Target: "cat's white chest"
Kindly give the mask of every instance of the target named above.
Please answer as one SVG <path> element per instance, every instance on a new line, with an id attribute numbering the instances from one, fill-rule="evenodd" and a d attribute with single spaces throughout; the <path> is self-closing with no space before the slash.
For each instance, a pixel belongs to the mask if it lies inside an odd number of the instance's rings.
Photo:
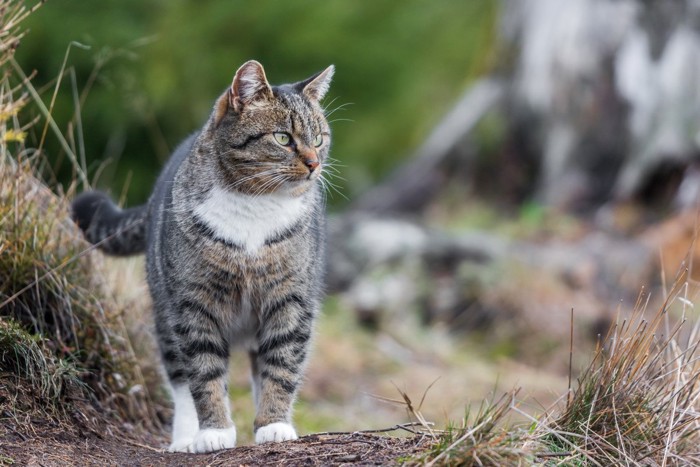
<path id="1" fill-rule="evenodd" d="M 269 240 L 291 228 L 301 220 L 308 208 L 303 196 L 296 197 L 280 194 L 274 194 L 254 196 L 226 191 L 215 186 L 204 201 L 195 208 L 194 215 L 202 222 L 207 225 L 218 238 L 236 244 L 250 253 L 254 253 L 259 249 Z"/>

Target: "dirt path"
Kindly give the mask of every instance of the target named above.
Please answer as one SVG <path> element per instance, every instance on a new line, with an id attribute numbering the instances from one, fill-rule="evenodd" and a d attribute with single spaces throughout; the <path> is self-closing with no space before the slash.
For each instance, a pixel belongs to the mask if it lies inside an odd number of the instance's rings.
<path id="1" fill-rule="evenodd" d="M 410 423 L 382 430 L 348 433 L 319 433 L 305 436 L 295 441 L 257 446 L 244 446 L 208 454 L 165 453 L 168 441 L 159 428 L 143 429 L 121 421 L 99 404 L 96 399 L 88 400 L 79 394 L 65 394 L 61 401 L 50 404 L 46 397 L 27 381 L 7 373 L 0 367 L 0 466 L 263 466 L 394 465 L 428 447 L 432 438 L 417 433 L 420 428 Z"/>
<path id="2" fill-rule="evenodd" d="M 100 437 L 94 434 L 84 437 L 48 426 L 48 430 L 24 430 L 27 434 L 16 432 L 10 434 L 0 441 L 0 465 L 53 466 L 215 466 L 268 466 L 273 465 L 302 466 L 355 465 L 390 465 L 400 463 L 401 459 L 417 453 L 428 446 L 430 440 L 421 436 L 399 437 L 363 432 L 333 435 L 308 435 L 296 441 L 262 446 L 245 446 L 209 454 L 192 454 L 170 453 L 135 441 L 119 439 L 106 434 Z"/>

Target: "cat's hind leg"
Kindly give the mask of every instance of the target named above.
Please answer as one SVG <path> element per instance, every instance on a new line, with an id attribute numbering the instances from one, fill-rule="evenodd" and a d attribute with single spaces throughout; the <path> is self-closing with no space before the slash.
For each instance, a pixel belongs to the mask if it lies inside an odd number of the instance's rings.
<path id="1" fill-rule="evenodd" d="M 188 382 L 187 369 L 188 365 L 187 358 L 181 350 L 178 339 L 172 328 L 172 324 L 166 319 L 155 320 L 158 331 L 159 343 L 164 368 L 168 381 L 174 408 L 171 443 L 168 449 L 171 452 L 193 452 L 192 443 L 199 429 L 199 420 Z"/>
<path id="2" fill-rule="evenodd" d="M 193 441 L 195 436 L 199 430 L 199 423 L 196 410 L 188 384 L 180 382 L 172 385 L 171 389 L 174 406 L 174 413 L 172 435 L 172 442 L 169 448 L 170 452 L 193 452 Z"/>

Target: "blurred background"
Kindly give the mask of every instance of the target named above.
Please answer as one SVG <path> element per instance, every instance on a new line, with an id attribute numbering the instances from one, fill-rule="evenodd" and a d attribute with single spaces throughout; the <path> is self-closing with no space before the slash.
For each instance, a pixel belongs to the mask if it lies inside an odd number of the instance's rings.
<path id="1" fill-rule="evenodd" d="M 263 63 L 272 84 L 301 80 L 333 63 L 338 68 L 327 102 L 334 137 L 332 153 L 341 176 L 331 179 L 340 193 L 330 192 L 328 297 L 298 417 L 302 417 L 302 431 L 365 428 L 403 421 L 387 398 L 397 398 L 397 386 L 416 399 L 436 380 L 423 410 L 437 422 L 458 418 L 465 407 L 494 391 L 522 385 L 525 406 L 539 409 L 557 401 L 566 389 L 569 372 L 577 373 L 611 323 L 639 303 L 659 306 L 678 271 L 689 267 L 692 282 L 700 172 L 700 2 L 693 0 L 500 0 L 345 2 L 285 2 L 122 0 L 95 4 L 68 0 L 48 3 L 29 19 L 30 31 L 16 55 L 47 103 L 51 103 L 57 78 L 66 65 L 53 108 L 54 118 L 87 168 L 90 180 L 130 206 L 146 201 L 160 167 L 180 140 L 200 126 L 242 62 L 254 58 Z M 112 263 L 119 293 L 133 301 L 136 314 L 147 314 L 141 263 Z M 75 176 L 58 142 L 48 138 L 44 146 L 51 162 L 45 172 L 58 183 L 66 183 Z M 232 392 L 243 401 L 247 373 L 237 371 Z M 696 297 L 690 296 L 671 313 L 690 313 Z M 574 365 L 569 369 L 568 351 L 573 324 Z M 41 131 L 29 136 L 39 143 Z"/>
<path id="2" fill-rule="evenodd" d="M 145 202 L 157 172 L 177 144 L 205 122 L 218 95 L 229 86 L 238 67 L 251 58 L 262 62 L 272 85 L 301 80 L 333 63 L 338 69 L 327 103 L 329 110 L 342 106 L 334 115 L 334 156 L 348 166 L 342 184 L 347 197 L 361 192 L 388 172 L 418 144 L 475 76 L 485 72 L 492 57 L 498 4 L 492 1 L 424 2 L 291 2 L 204 1 L 200 2 L 149 0 L 105 1 L 97 8 L 76 0 L 50 2 L 29 19 L 31 32 L 23 42 L 19 59 L 26 70 L 37 70 L 35 85 L 51 84 L 59 73 L 69 44 L 74 41 L 90 48 L 72 47 L 67 64 L 74 70 L 76 85 L 83 101 L 82 113 L 86 159 L 92 176 L 103 161 L 109 161 L 97 184 L 120 193 L 128 179 L 127 198 L 130 204 Z M 65 124 L 75 112 L 70 78 L 65 80 L 53 110 L 56 120 Z"/>

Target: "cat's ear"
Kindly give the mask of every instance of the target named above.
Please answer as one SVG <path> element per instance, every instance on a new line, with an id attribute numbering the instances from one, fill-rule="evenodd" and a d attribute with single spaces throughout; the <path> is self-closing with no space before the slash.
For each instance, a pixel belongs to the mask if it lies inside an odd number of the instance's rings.
<path id="1" fill-rule="evenodd" d="M 306 80 L 300 82 L 297 86 L 310 100 L 321 101 L 330 88 L 330 84 L 335 71 L 334 65 L 331 65 L 323 71 L 314 75 Z"/>
<path id="2" fill-rule="evenodd" d="M 258 101 L 273 98 L 272 90 L 266 78 L 263 66 L 258 62 L 254 60 L 250 60 L 242 65 L 235 74 L 232 85 L 229 91 L 229 104 L 236 112 L 240 112 L 245 106 Z"/>

